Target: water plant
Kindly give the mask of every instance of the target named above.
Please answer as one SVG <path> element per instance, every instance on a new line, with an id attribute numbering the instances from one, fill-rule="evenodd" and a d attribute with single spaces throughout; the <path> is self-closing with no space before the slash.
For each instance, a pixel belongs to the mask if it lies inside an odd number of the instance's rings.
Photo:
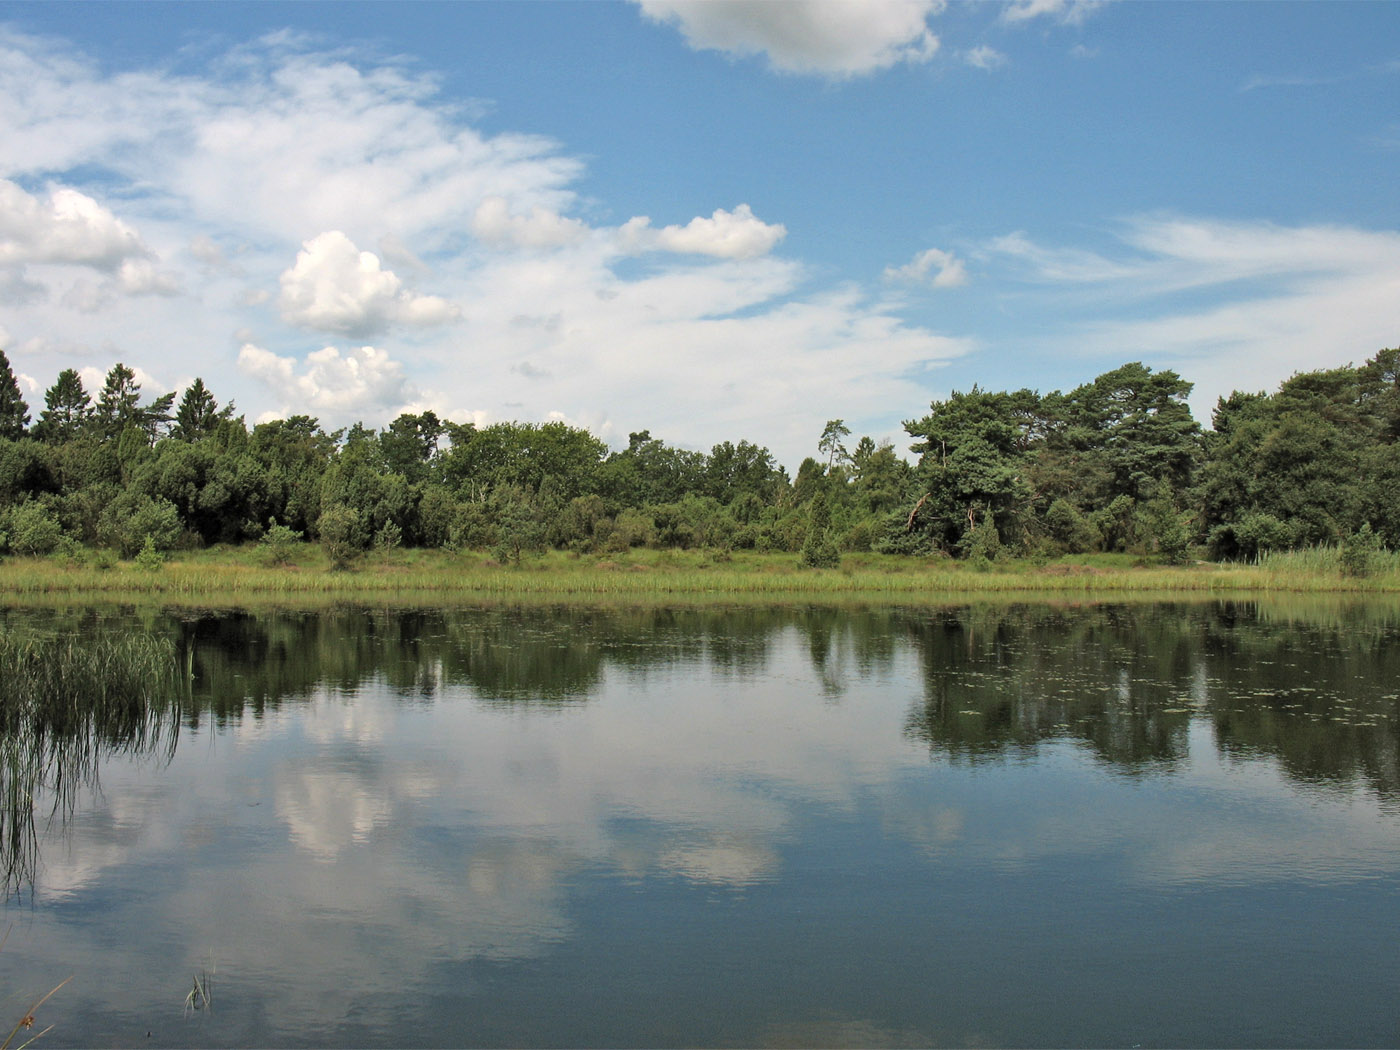
<path id="1" fill-rule="evenodd" d="M 37 851 L 35 811 L 47 798 L 55 811 L 70 812 L 79 788 L 95 781 L 98 760 L 104 752 L 149 752 L 163 743 L 173 749 L 179 724 L 177 700 L 181 686 L 174 644 L 168 640 L 141 634 L 94 637 L 0 634 L 0 874 L 11 891 L 32 880 Z"/>

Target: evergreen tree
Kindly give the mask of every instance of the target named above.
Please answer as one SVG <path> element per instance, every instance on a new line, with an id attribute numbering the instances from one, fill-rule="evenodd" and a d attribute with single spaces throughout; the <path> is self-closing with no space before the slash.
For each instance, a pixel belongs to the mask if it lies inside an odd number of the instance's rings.
<path id="1" fill-rule="evenodd" d="M 185 391 L 175 415 L 171 436 L 178 440 L 192 442 L 213 433 L 220 422 L 230 418 L 233 410 L 232 402 L 221 410 L 217 402 L 201 380 L 197 376 Z"/>
<path id="2" fill-rule="evenodd" d="M 29 417 L 28 407 L 21 397 L 17 382 L 6 355 L 0 350 L 0 438 L 16 440 L 24 436 Z"/>
<path id="3" fill-rule="evenodd" d="M 76 370 L 69 368 L 61 371 L 55 383 L 45 393 L 46 408 L 41 414 L 35 428 L 35 436 L 51 444 L 62 444 L 74 437 L 88 422 L 91 412 L 91 399 L 84 387 L 81 378 Z"/>
<path id="4" fill-rule="evenodd" d="M 92 416 L 92 424 L 100 435 L 107 438 L 117 438 L 127 426 L 136 426 L 139 422 L 140 385 L 136 380 L 133 370 L 118 361 L 107 374 Z"/>

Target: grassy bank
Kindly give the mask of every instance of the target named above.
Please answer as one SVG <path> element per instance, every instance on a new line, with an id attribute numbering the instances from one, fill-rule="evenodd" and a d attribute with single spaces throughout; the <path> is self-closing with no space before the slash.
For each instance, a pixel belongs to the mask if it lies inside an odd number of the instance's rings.
<path id="1" fill-rule="evenodd" d="M 509 598 L 690 600 L 760 598 L 781 601 L 851 599 L 933 603 L 965 596 L 1008 594 L 1079 596 L 1198 596 L 1258 592 L 1311 593 L 1400 593 L 1400 556 L 1382 555 L 1364 578 L 1344 574 L 1336 551 L 1313 551 L 1267 557 L 1258 564 L 1196 564 L 1180 567 L 1142 565 L 1130 555 L 1091 555 L 1047 561 L 966 562 L 848 553 L 837 570 L 804 569 L 795 555 L 636 550 L 613 556 L 583 556 L 554 552 L 506 566 L 474 552 L 399 550 L 369 554 L 344 571 L 333 571 L 321 550 L 308 545 L 295 552 L 289 565 L 269 565 L 257 548 L 228 548 L 180 554 L 157 566 L 126 562 L 12 558 L 0 563 L 0 600 L 14 605 L 60 597 L 118 600 L 154 599 L 169 603 L 224 604 L 266 599 L 425 602 Z"/>

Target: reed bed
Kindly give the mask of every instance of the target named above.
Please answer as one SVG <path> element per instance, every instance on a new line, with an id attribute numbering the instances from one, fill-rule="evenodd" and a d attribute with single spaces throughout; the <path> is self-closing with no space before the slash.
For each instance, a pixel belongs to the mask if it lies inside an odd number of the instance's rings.
<path id="1" fill-rule="evenodd" d="M 30 880 L 37 849 L 35 810 L 46 797 L 56 812 L 70 812 L 80 787 L 96 783 L 98 762 L 103 752 L 148 752 L 163 744 L 173 750 L 176 741 L 182 681 L 173 644 L 169 640 L 136 634 L 108 637 L 64 637 L 0 634 L 0 870 L 10 891 Z"/>
<path id="2" fill-rule="evenodd" d="M 976 595 L 1211 595 L 1250 592 L 1400 593 L 1400 555 L 1383 555 L 1372 574 L 1354 578 L 1341 572 L 1336 552 L 1300 552 L 1266 557 L 1256 564 L 1198 564 L 1182 567 L 1139 565 L 1126 556 L 1098 556 L 1041 563 L 1022 561 L 986 564 L 872 555 L 847 555 L 839 569 L 813 570 L 799 566 L 796 556 L 741 553 L 728 556 L 699 552 L 643 551 L 616 558 L 551 553 L 513 565 L 498 564 L 477 554 L 413 551 L 366 556 L 349 571 L 332 571 L 312 548 L 295 565 L 276 567 L 257 564 L 236 548 L 176 558 L 155 572 L 126 562 L 107 569 L 43 559 L 13 559 L 0 565 L 0 599 L 16 605 L 58 596 L 83 599 L 225 604 L 260 599 L 347 601 L 434 601 L 545 597 L 562 600 L 679 598 L 725 600 L 761 597 L 782 601 L 859 598 L 872 601 L 936 602 Z"/>

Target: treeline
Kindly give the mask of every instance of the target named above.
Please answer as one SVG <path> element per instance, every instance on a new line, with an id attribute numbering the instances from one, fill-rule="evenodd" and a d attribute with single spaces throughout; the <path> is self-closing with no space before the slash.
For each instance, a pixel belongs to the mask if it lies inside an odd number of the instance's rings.
<path id="1" fill-rule="evenodd" d="M 375 546 L 488 550 L 504 561 L 550 547 L 587 552 L 621 552 L 636 546 L 798 551 L 809 565 L 834 565 L 844 550 L 981 557 L 1123 550 L 1181 562 L 1200 550 L 1222 559 L 1352 539 L 1400 547 L 1400 350 L 1383 350 L 1362 365 L 1294 375 L 1274 394 L 1238 392 L 1218 402 L 1211 431 L 1203 431 L 1185 404 L 1192 385 L 1174 373 L 1131 362 L 1067 393 L 969 391 L 933 403 L 927 416 L 905 423 L 917 462 L 830 420 L 793 478 L 755 443 L 721 441 L 708 454 L 671 446 L 642 430 L 615 452 L 587 431 L 558 423 L 456 424 L 432 413 L 402 414 L 379 433 L 360 425 L 328 432 L 308 415 L 249 426 L 196 379 L 183 393 L 144 400 L 133 370 L 116 364 L 94 399 L 73 369 L 62 371 L 32 422 L 7 358 L 0 352 L 0 550 L 27 555 L 95 548 L 125 555 L 258 541 L 278 550 L 302 538 L 321 542 L 339 563 Z"/>

